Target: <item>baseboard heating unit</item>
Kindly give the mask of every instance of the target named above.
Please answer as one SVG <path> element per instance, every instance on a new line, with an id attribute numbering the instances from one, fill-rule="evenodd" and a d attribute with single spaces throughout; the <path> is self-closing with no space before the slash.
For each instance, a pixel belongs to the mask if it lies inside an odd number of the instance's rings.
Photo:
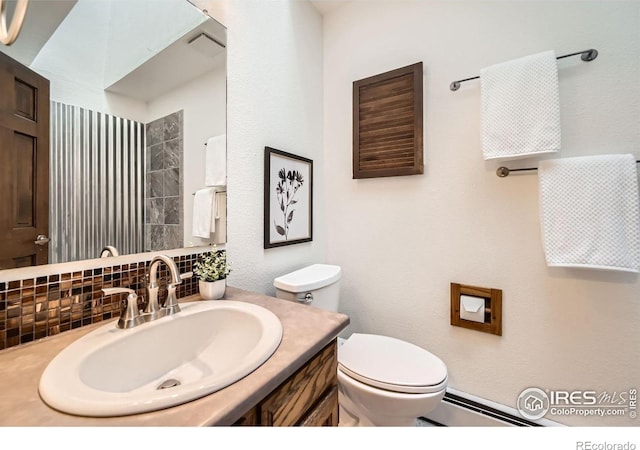
<path id="1" fill-rule="evenodd" d="M 449 388 L 446 393 L 440 405 L 429 415 L 419 419 L 436 426 L 477 426 L 481 427 L 496 426 L 506 426 L 529 427 L 564 426 L 556 422 L 545 419 L 541 419 L 534 422 L 521 417 L 516 409 Z"/>

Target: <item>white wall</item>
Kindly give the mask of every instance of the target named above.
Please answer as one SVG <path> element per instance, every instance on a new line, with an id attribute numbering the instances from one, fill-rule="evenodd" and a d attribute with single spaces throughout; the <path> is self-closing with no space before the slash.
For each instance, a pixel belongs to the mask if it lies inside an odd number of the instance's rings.
<path id="1" fill-rule="evenodd" d="M 49 79 L 51 84 L 51 99 L 57 101 L 144 122 L 146 111 L 145 102 L 114 93 L 105 91 L 106 88 L 181 36 L 207 19 L 186 1 L 164 0 L 136 0 L 125 3 L 120 1 L 81 1 L 77 3 L 36 57 L 31 65 L 32 69 Z M 163 30 L 159 34 L 153 30 Z"/>
<path id="2" fill-rule="evenodd" d="M 184 247 L 206 245 L 212 241 L 191 236 L 193 219 L 192 215 L 194 198 L 192 193 L 204 187 L 204 179 L 205 143 L 209 137 L 224 134 L 226 129 L 226 72 L 224 68 L 207 73 L 179 88 L 172 91 L 148 103 L 147 123 L 177 111 L 183 110 L 184 129 L 183 138 L 183 162 L 184 226 Z"/>
<path id="3" fill-rule="evenodd" d="M 50 96 L 52 100 L 141 121 L 146 111 L 146 106 L 143 102 L 104 91 L 104 84 L 108 47 L 110 7 L 110 2 L 91 2 L 83 1 L 76 4 L 62 23 L 43 47 L 29 67 L 50 80 Z"/>
<path id="4" fill-rule="evenodd" d="M 323 186 L 324 181 L 322 132 L 323 120 L 322 19 L 310 3 L 305 1 L 278 0 L 274 1 L 251 0 L 239 2 L 227 2 L 223 21 L 228 28 L 228 116 L 228 235 L 227 248 L 233 269 L 229 284 L 263 293 L 275 293 L 271 283 L 275 277 L 308 264 L 323 261 L 325 249 Z M 264 151 L 265 145 L 312 159 L 314 163 L 314 213 L 312 242 L 263 250 L 263 193 Z"/>
<path id="5" fill-rule="evenodd" d="M 500 179 L 494 174 L 499 163 L 483 161 L 480 147 L 479 82 L 468 82 L 456 93 L 447 88 L 451 81 L 478 75 L 481 67 L 553 48 L 558 55 L 595 47 L 601 55 L 589 64 L 572 57 L 559 63 L 563 142 L 561 157 L 603 153 L 634 153 L 640 160 L 640 2 L 443 2 L 366 2 L 352 2 L 324 17 L 324 137 L 327 261 L 343 266 L 342 310 L 351 316 L 351 331 L 379 333 L 399 337 L 431 350 L 447 363 L 452 388 L 513 407 L 521 390 L 528 387 L 621 391 L 636 387 L 640 378 L 640 284 L 638 275 L 545 267 L 538 220 L 537 175 L 533 173 Z M 360 180 L 352 180 L 352 81 L 418 62 L 424 62 L 424 175 Z M 449 291 L 451 282 L 503 289 L 503 337 L 449 326 Z M 572 425 L 638 425 L 627 418 L 546 417 Z M 536 160 L 523 160 L 510 167 L 537 166 Z"/>
<path id="6" fill-rule="evenodd" d="M 127 0 L 126 2 L 118 1 L 107 2 L 110 6 L 110 16 L 108 17 L 109 35 L 104 73 L 104 86 L 107 87 L 113 84 L 208 19 L 185 0 L 181 1 L 169 0 Z"/>

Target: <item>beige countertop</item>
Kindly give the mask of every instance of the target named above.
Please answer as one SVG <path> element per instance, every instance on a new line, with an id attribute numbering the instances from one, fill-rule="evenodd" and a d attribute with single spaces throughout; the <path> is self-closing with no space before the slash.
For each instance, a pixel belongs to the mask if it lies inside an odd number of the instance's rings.
<path id="1" fill-rule="evenodd" d="M 41 375 L 51 360 L 66 346 L 98 327 L 104 326 L 105 322 L 83 327 L 27 344 L 0 351 L 0 426 L 205 426 L 214 425 L 227 426 L 232 424 L 284 381 L 338 335 L 349 323 L 349 316 L 234 288 L 228 286 L 224 299 L 252 303 L 269 309 L 281 320 L 283 327 L 283 338 L 276 352 L 266 362 L 253 372 L 237 382 L 208 396 L 177 406 L 148 413 L 108 418 L 93 418 L 70 415 L 53 409 L 43 402 L 38 393 L 38 386 Z M 199 295 L 184 298 L 180 301 L 200 301 Z"/>

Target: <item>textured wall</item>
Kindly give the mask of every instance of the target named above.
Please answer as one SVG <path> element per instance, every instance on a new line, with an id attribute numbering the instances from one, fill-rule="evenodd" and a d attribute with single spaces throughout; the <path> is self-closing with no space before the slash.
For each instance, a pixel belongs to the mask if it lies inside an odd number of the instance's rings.
<path id="1" fill-rule="evenodd" d="M 457 93 L 447 89 L 451 81 L 478 75 L 481 67 L 553 48 L 558 55 L 595 47 L 601 54 L 590 64 L 570 57 L 559 64 L 563 150 L 554 158 L 603 153 L 634 153 L 640 160 L 640 3 L 630 2 L 381 2 L 353 2 L 324 17 L 324 113 L 325 185 L 328 261 L 343 266 L 342 311 L 351 316 L 351 330 L 387 334 L 421 345 L 441 357 L 450 370 L 450 387 L 513 407 L 520 392 L 527 387 L 621 391 L 637 386 L 640 379 L 640 333 L 640 280 L 638 275 L 546 267 L 541 243 L 538 213 L 538 179 L 535 172 L 501 179 L 494 174 L 498 163 L 483 161 L 480 146 L 480 94 L 478 81 L 466 82 Z M 365 180 L 351 180 L 351 105 L 352 81 L 420 61 L 424 62 L 425 175 Z M 503 289 L 503 337 L 449 326 L 449 285 L 453 282 Z M 638 425 L 627 418 L 584 418 L 569 416 L 547 418 L 575 425 Z M 536 166 L 535 159 L 510 163 L 510 167 Z"/>
<path id="2" fill-rule="evenodd" d="M 323 260 L 326 245 L 324 231 L 323 176 L 324 172 L 322 140 L 323 119 L 322 114 L 322 19 L 310 3 L 295 1 L 273 1 L 252 0 L 227 3 L 226 22 L 228 29 L 227 89 L 228 101 L 228 234 L 227 247 L 230 262 L 236 267 L 230 277 L 230 285 L 269 294 L 275 293 L 272 284 L 275 277 L 305 265 Z M 265 145 L 314 160 L 314 218 L 312 242 L 263 250 L 263 193 L 264 149 Z"/>

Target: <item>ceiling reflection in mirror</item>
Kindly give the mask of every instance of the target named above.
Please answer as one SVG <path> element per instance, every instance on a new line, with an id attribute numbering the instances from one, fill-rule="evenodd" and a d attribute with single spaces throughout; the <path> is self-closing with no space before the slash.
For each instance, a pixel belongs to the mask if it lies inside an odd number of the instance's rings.
<path id="1" fill-rule="evenodd" d="M 137 253 L 225 242 L 226 236 L 226 211 L 226 186 L 216 186 L 216 213 L 209 238 L 194 237 L 193 216 L 194 193 L 207 187 L 204 168 L 207 157 L 207 142 L 226 135 L 226 28 L 185 0 L 50 0 L 30 2 L 21 33 L 13 46 L 0 46 L 1 51 L 50 81 L 50 129 L 48 263 L 98 258 L 105 247 L 112 246 L 121 254 Z"/>

